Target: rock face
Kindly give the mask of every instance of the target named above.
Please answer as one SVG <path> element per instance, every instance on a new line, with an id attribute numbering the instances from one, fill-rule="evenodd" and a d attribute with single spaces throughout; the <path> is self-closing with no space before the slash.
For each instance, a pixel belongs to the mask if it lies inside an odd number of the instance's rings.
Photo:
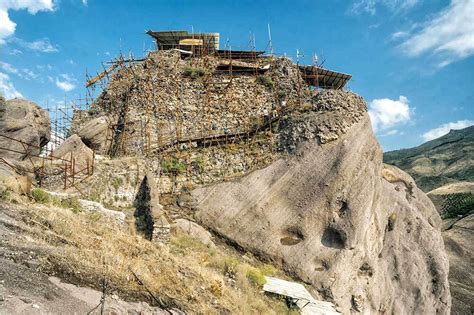
<path id="1" fill-rule="evenodd" d="M 359 121 L 367 110 L 366 105 L 362 97 L 350 92 L 345 92 L 338 90 L 327 90 L 314 97 L 312 105 L 313 111 L 293 114 L 283 118 L 280 128 L 280 143 L 279 148 L 281 151 L 294 152 L 298 143 L 305 141 L 314 139 L 321 144 L 330 142 L 336 140 L 350 128 L 354 123 Z M 319 115 L 313 114 L 315 110 Z M 341 115 L 342 111 L 346 115 Z"/>
<path id="2" fill-rule="evenodd" d="M 332 126 L 341 126 L 331 131 L 338 136 L 328 143 L 320 139 L 305 141 L 295 146 L 295 154 L 279 160 L 236 181 L 222 183 L 193 190 L 197 210 L 195 216 L 198 222 L 247 250 L 281 265 L 290 273 L 313 286 L 320 298 L 335 302 L 344 314 L 353 311 L 372 313 L 417 314 L 448 314 L 451 306 L 448 278 L 448 262 L 440 232 L 440 218 L 430 200 L 416 186 L 412 178 L 396 168 L 383 165 L 381 148 L 375 139 L 366 113 L 349 123 L 345 118 L 352 115 L 345 105 L 334 109 Z M 318 126 L 310 125 L 306 131 L 304 123 L 299 129 L 299 134 L 315 134 Z"/>
<path id="3" fill-rule="evenodd" d="M 194 238 L 211 248 L 215 248 L 215 244 L 212 240 L 212 235 L 206 229 L 194 222 L 184 219 L 176 219 L 172 227 L 173 228 L 182 232 L 193 238 Z"/>
<path id="4" fill-rule="evenodd" d="M 416 181 L 418 185 L 423 191 L 428 192 L 449 183 L 464 181 L 469 181 L 474 182 L 474 126 L 459 130 L 452 130 L 447 134 L 441 137 L 425 143 L 415 148 L 405 149 L 388 152 L 384 153 L 384 162 L 394 165 L 408 172 Z"/>
<path id="5" fill-rule="evenodd" d="M 19 99 L 14 99 L 6 101 L 0 96 L 0 135 L 7 136 L 24 142 L 25 146 L 19 142 L 8 139 L 4 137 L 0 137 L 0 147 L 9 149 L 8 150 L 0 149 L 0 156 L 20 160 L 26 159 L 28 154 L 37 155 L 40 153 L 40 148 L 46 145 L 50 139 L 50 120 L 47 112 L 36 104 L 27 100 Z"/>
<path id="6" fill-rule="evenodd" d="M 444 240 L 450 263 L 450 270 L 449 277 L 451 293 L 453 298 L 453 303 L 452 314 L 474 314 L 474 307 L 473 303 L 474 299 L 474 276 L 472 272 L 474 269 L 474 243 L 472 240 L 472 235 L 474 228 L 474 213 L 454 223 L 451 228 L 443 232 Z"/>
<path id="7" fill-rule="evenodd" d="M 92 165 L 93 158 L 93 151 L 85 145 L 77 135 L 72 135 L 61 144 L 53 153 L 54 157 L 61 158 L 67 160 L 71 160 L 71 156 L 75 161 L 75 165 L 76 171 L 82 170 L 84 168 L 88 165 Z"/>

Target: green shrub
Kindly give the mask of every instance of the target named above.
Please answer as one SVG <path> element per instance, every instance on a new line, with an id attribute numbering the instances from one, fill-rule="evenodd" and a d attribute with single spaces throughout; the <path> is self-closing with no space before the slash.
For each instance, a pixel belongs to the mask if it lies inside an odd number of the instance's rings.
<path id="1" fill-rule="evenodd" d="M 89 107 L 88 114 L 92 116 L 97 114 L 98 113 L 98 109 L 94 108 L 91 107 L 90 109 Z"/>
<path id="2" fill-rule="evenodd" d="M 204 76 L 206 72 L 205 71 L 204 69 L 200 68 L 186 67 L 183 72 L 183 75 L 189 77 L 193 79 Z"/>
<path id="3" fill-rule="evenodd" d="M 219 255 L 216 255 L 212 260 L 210 264 L 210 266 L 222 272 L 223 274 L 234 278 L 238 271 L 240 263 L 236 258 L 231 257 L 227 257 Z"/>
<path id="4" fill-rule="evenodd" d="M 247 270 L 246 275 L 246 276 L 250 283 L 258 287 L 259 287 L 263 286 L 266 282 L 265 276 L 264 276 L 260 270 L 256 268 L 251 267 Z"/>
<path id="5" fill-rule="evenodd" d="M 269 264 L 266 264 L 259 268 L 262 274 L 266 276 L 273 276 L 277 273 L 277 269 L 273 266 Z"/>
<path id="6" fill-rule="evenodd" d="M 60 201 L 60 205 L 62 208 L 66 208 L 71 209 L 73 213 L 77 213 L 82 212 L 82 208 L 79 199 L 75 197 L 70 198 L 64 199 Z"/>
<path id="7" fill-rule="evenodd" d="M 179 161 L 179 160 L 175 158 L 171 158 L 169 159 L 165 159 L 160 162 L 161 170 L 165 173 L 181 173 L 185 171 L 186 171 L 187 167 L 185 163 Z"/>
<path id="8" fill-rule="evenodd" d="M 92 191 L 89 195 L 89 198 L 88 199 L 92 201 L 98 202 L 102 201 L 101 200 L 100 192 L 96 190 Z"/>
<path id="9" fill-rule="evenodd" d="M 223 270 L 225 274 L 234 275 L 237 273 L 238 267 L 240 263 L 237 259 L 231 257 L 229 258 L 225 258 L 223 261 Z"/>
<path id="10" fill-rule="evenodd" d="M 32 196 L 35 201 L 35 202 L 44 203 L 49 203 L 51 200 L 51 195 L 39 188 L 36 188 L 32 190 Z"/>
<path id="11" fill-rule="evenodd" d="M 205 163 L 203 157 L 198 157 L 194 162 L 195 168 L 201 175 L 204 171 L 204 167 Z"/>
<path id="12" fill-rule="evenodd" d="M 0 188 L 0 200 L 7 201 L 9 201 L 11 198 L 11 191 L 7 188 Z"/>
<path id="13" fill-rule="evenodd" d="M 123 181 L 122 177 L 114 177 L 111 184 L 112 184 L 112 185 L 116 191 L 122 186 L 123 182 Z"/>
<path id="14" fill-rule="evenodd" d="M 209 250 L 207 246 L 198 240 L 183 234 L 179 234 L 170 238 L 170 251 L 175 254 L 182 255 L 186 255 L 190 253 L 190 251 L 207 251 Z"/>
<path id="15" fill-rule="evenodd" d="M 100 220 L 102 218 L 102 214 L 98 212 L 91 212 L 87 214 L 88 219 L 92 222 L 96 222 Z"/>
<path id="16" fill-rule="evenodd" d="M 261 84 L 267 87 L 268 88 L 272 89 L 274 87 L 274 83 L 271 77 L 264 75 L 259 75 L 261 76 L 257 76 L 256 81 Z"/>

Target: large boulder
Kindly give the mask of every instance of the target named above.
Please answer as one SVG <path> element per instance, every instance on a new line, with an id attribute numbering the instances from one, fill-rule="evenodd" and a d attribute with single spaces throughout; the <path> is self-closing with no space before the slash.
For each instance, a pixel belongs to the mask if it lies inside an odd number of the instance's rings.
<path id="1" fill-rule="evenodd" d="M 17 169 L 17 165 L 14 164 L 15 160 L 11 160 L 0 158 L 0 196 L 9 196 L 10 192 L 18 194 L 27 195 L 30 193 L 32 186 L 32 181 L 31 177 L 24 175 L 20 174 Z"/>
<path id="2" fill-rule="evenodd" d="M 93 151 L 84 144 L 78 136 L 74 134 L 68 138 L 57 148 L 51 154 L 56 158 L 60 158 L 64 160 L 70 161 L 74 160 L 75 167 L 75 171 L 79 171 L 84 170 L 87 166 L 92 167 L 94 156 Z"/>
<path id="3" fill-rule="evenodd" d="M 347 106 L 342 106 L 329 115 L 330 108 L 308 114 L 316 123 L 321 117 L 331 116 L 333 127 L 338 125 L 334 119 L 339 115 L 341 130 L 324 130 L 311 124 L 301 125 L 285 137 L 285 146 L 295 153 L 279 160 L 236 181 L 220 183 L 193 191 L 197 209 L 195 216 L 199 223 L 256 255 L 279 264 L 291 274 L 312 285 L 318 297 L 336 303 L 343 313 L 356 312 L 398 314 L 448 314 L 451 306 L 448 278 L 448 262 L 440 230 L 440 217 L 428 197 L 417 188 L 412 178 L 395 167 L 383 166 L 382 151 L 373 134 L 367 112 L 347 125 L 347 118 L 353 114 L 347 112 Z M 287 141 L 293 137 L 303 142 L 293 146 Z M 316 130 L 305 130 L 305 126 Z"/>
<path id="4" fill-rule="evenodd" d="M 173 229 L 185 234 L 192 238 L 196 239 L 202 243 L 210 248 L 215 248 L 215 245 L 212 239 L 211 233 L 197 223 L 184 219 L 176 219 L 172 226 Z"/>
<path id="5" fill-rule="evenodd" d="M 89 121 L 82 126 L 77 133 L 81 139 L 87 146 L 95 151 L 100 154 L 105 154 L 109 144 L 111 143 L 107 143 L 107 134 L 109 127 L 109 121 L 107 116 L 100 116 Z"/>
<path id="6" fill-rule="evenodd" d="M 39 155 L 42 147 L 48 143 L 50 139 L 50 120 L 47 111 L 43 109 L 33 102 L 21 99 L 14 99 L 6 101 L 0 96 L 0 136 L 0 156 L 20 160 L 26 159 L 30 155 Z"/>

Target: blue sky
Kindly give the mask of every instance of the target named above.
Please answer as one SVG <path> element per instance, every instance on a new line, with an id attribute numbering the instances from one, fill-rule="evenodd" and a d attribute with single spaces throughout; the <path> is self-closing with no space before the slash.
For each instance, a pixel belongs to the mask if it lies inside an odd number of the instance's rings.
<path id="1" fill-rule="evenodd" d="M 366 98 L 376 133 L 385 151 L 414 146 L 454 129 L 474 124 L 474 0 L 396 0 L 254 1 L 207 1 L 97 0 L 0 0 L 0 91 L 8 98 L 21 96 L 44 106 L 75 99 L 85 94 L 85 73 L 96 73 L 102 69 L 101 62 L 111 59 L 121 51 L 141 57 L 146 49 L 153 48 L 153 42 L 144 32 L 148 29 L 157 30 L 180 29 L 199 32 L 221 32 L 221 48 L 227 41 L 233 49 L 247 49 L 251 32 L 255 35 L 257 49 L 265 49 L 268 44 L 267 24 L 271 25 L 274 50 L 279 54 L 286 54 L 296 60 L 296 48 L 304 55 L 299 62 L 311 63 L 312 54 L 317 54 L 319 61 L 325 60 L 324 66 L 354 75 L 348 88 Z"/>

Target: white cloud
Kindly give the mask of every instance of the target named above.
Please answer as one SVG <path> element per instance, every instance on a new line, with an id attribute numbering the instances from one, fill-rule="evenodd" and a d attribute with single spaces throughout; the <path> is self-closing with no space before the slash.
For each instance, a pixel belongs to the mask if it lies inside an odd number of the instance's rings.
<path id="1" fill-rule="evenodd" d="M 18 74 L 18 70 L 15 67 L 8 63 L 0 61 L 0 69 L 1 69 L 6 72 L 12 74 Z"/>
<path id="2" fill-rule="evenodd" d="M 411 114 L 412 110 L 410 108 L 408 99 L 404 96 L 400 96 L 398 100 L 393 100 L 385 98 L 383 99 L 376 99 L 372 100 L 369 104 L 369 113 L 374 131 L 386 130 L 397 125 L 403 124 L 408 122 L 411 118 Z"/>
<path id="3" fill-rule="evenodd" d="M 448 133 L 449 133 L 450 130 L 454 130 L 461 129 L 474 125 L 474 121 L 472 120 L 458 120 L 460 121 L 446 123 L 441 125 L 438 127 L 430 130 L 423 134 L 422 136 L 425 141 L 429 141 L 440 137 Z"/>
<path id="4" fill-rule="evenodd" d="M 57 87 L 66 92 L 68 92 L 74 89 L 75 89 L 76 85 L 74 84 L 75 80 L 68 75 L 66 74 L 62 74 L 61 73 L 60 78 L 56 78 L 55 83 Z M 49 79 L 52 80 L 52 78 Z"/>
<path id="5" fill-rule="evenodd" d="M 15 43 L 24 48 L 31 50 L 45 53 L 49 53 L 58 52 L 59 50 L 57 45 L 53 45 L 48 38 L 44 38 L 30 42 L 25 41 L 21 39 L 13 37 L 10 41 Z"/>
<path id="6" fill-rule="evenodd" d="M 53 0 L 0 0 L 0 45 L 5 43 L 5 39 L 9 37 L 14 34 L 16 27 L 16 23 L 10 20 L 10 18 L 8 14 L 8 10 L 20 10 L 25 9 L 31 14 L 35 14 L 40 11 L 51 11 L 54 9 L 54 5 Z"/>
<path id="7" fill-rule="evenodd" d="M 88 5 L 88 0 L 82 0 L 83 5 L 86 6 Z"/>
<path id="8" fill-rule="evenodd" d="M 38 74 L 37 74 L 31 70 L 26 68 L 23 68 L 21 71 L 22 75 L 21 75 L 23 79 L 29 80 L 38 78 Z"/>
<path id="9" fill-rule="evenodd" d="M 401 50 L 407 55 L 413 57 L 419 56 L 423 54 L 432 54 L 438 56 L 443 60 L 438 63 L 438 67 L 443 67 L 454 61 L 470 56 L 474 54 L 474 0 L 452 0 L 449 6 L 437 14 L 430 20 L 425 22 L 418 31 L 410 35 L 400 46 Z"/>
<path id="10" fill-rule="evenodd" d="M 410 35 L 409 34 L 409 33 L 404 31 L 400 31 L 393 33 L 391 36 L 391 40 L 395 41 L 398 40 L 403 39 L 401 38 L 405 38 Z"/>
<path id="11" fill-rule="evenodd" d="M 28 80 L 35 79 L 39 76 L 31 70 L 26 68 L 20 69 L 20 70 L 16 68 L 12 65 L 8 63 L 0 61 L 0 69 L 6 72 L 6 73 L 13 74 L 19 77 Z"/>
<path id="12" fill-rule="evenodd" d="M 22 98 L 23 97 L 21 93 L 16 90 L 16 89 L 11 82 L 9 77 L 7 74 L 0 72 L 0 93 L 3 94 L 6 99 L 18 98 Z"/>
<path id="13" fill-rule="evenodd" d="M 23 54 L 23 52 L 21 50 L 17 49 L 11 49 L 13 50 L 9 50 L 7 53 L 10 55 L 15 56 Z"/>
<path id="14" fill-rule="evenodd" d="M 417 4 L 420 0 L 357 0 L 352 6 L 350 10 L 351 13 L 356 14 L 368 13 L 372 15 L 375 15 L 379 6 L 383 6 L 386 7 L 392 11 L 397 12 L 403 11 L 411 8 Z"/>
<path id="15" fill-rule="evenodd" d="M 396 129 L 391 129 L 393 130 L 390 130 L 380 135 L 382 137 L 397 135 L 400 132 Z"/>

